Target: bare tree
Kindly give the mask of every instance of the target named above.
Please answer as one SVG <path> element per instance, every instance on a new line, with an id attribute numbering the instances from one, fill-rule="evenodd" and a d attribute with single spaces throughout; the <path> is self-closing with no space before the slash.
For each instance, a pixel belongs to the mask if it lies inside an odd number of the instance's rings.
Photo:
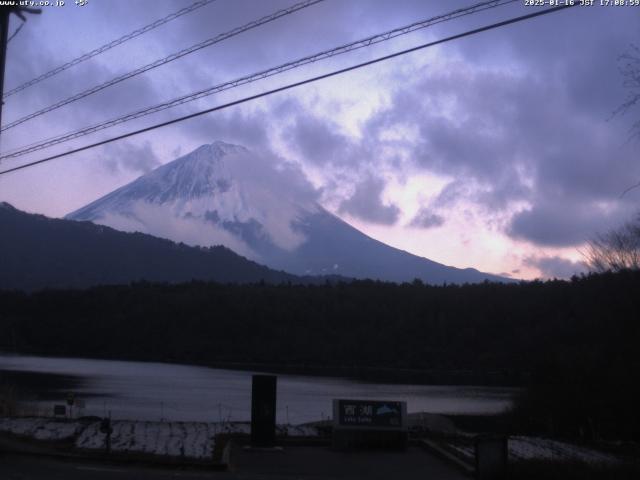
<path id="1" fill-rule="evenodd" d="M 635 219 L 626 223 L 619 228 L 613 229 L 606 233 L 598 235 L 588 243 L 587 249 L 583 254 L 590 271 L 599 272 L 628 270 L 629 269 L 636 270 L 640 269 L 640 214 L 638 214 Z"/>
<path id="2" fill-rule="evenodd" d="M 622 115 L 627 113 L 631 110 L 640 106 L 640 47 L 634 44 L 631 44 L 628 51 L 619 57 L 619 70 L 623 80 L 623 85 L 627 90 L 627 96 L 625 100 L 612 114 L 612 118 L 618 115 Z M 635 120 L 630 129 L 630 138 L 640 139 L 640 120 Z M 640 182 L 630 186 L 623 191 L 620 196 L 621 198 L 630 191 L 640 187 Z"/>
<path id="3" fill-rule="evenodd" d="M 640 49 L 637 45 L 631 44 L 627 52 L 619 57 L 619 71 L 623 78 L 623 85 L 627 90 L 627 96 L 624 102 L 613 112 L 612 116 L 621 115 L 627 113 L 635 107 L 640 106 Z M 640 137 L 640 120 L 636 120 L 631 127 L 631 134 L 635 137 Z"/>

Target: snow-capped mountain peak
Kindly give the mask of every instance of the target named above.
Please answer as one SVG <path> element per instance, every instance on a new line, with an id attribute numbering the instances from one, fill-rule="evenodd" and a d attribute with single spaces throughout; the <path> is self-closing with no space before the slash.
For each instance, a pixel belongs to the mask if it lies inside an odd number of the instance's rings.
<path id="1" fill-rule="evenodd" d="M 273 158 L 252 152 L 244 147 L 218 141 L 199 147 L 191 152 L 163 165 L 67 216 L 74 220 L 87 220 L 127 231 L 138 231 L 193 245 L 209 246 L 221 244 L 264 265 L 298 274 L 340 274 L 345 276 L 400 281 L 410 281 L 417 277 L 430 283 L 479 281 L 498 278 L 470 269 L 457 269 L 390 247 L 363 234 L 323 208 L 316 201 L 317 193 L 299 170 L 289 165 L 278 165 Z"/>
<path id="2" fill-rule="evenodd" d="M 262 158 L 244 147 L 218 141 L 198 147 L 193 151 L 157 168 L 109 194 L 70 214 L 66 218 L 102 223 L 127 231 L 140 231 L 170 238 L 190 244 L 207 246 L 222 244 L 256 260 L 261 260 L 261 251 L 275 248 L 286 249 L 293 248 L 305 239 L 291 227 L 297 219 L 316 209 L 316 205 L 302 199 L 297 199 L 265 183 L 270 175 L 256 175 L 256 170 L 267 168 Z"/>

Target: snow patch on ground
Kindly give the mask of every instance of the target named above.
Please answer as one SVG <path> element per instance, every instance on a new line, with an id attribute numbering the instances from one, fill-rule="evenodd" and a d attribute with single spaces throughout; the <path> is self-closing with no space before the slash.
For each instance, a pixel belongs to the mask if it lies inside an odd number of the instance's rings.
<path id="1" fill-rule="evenodd" d="M 250 434 L 250 422 L 225 422 L 221 423 L 183 422 L 122 421 L 112 421 L 111 450 L 120 453 L 143 454 L 199 460 L 209 460 L 213 458 L 216 434 Z M 0 431 L 38 440 L 55 441 L 67 440 L 73 442 L 75 448 L 88 451 L 103 451 L 106 447 L 106 435 L 100 431 L 100 421 L 86 422 L 67 420 L 55 420 L 35 417 L 33 418 L 0 418 Z M 289 426 L 277 426 L 277 435 L 294 437 L 317 436 L 319 431 L 313 426 Z"/>
<path id="2" fill-rule="evenodd" d="M 83 429 L 83 425 L 78 422 L 72 422 L 61 420 L 55 420 L 44 418 L 18 418 L 14 419 L 6 418 L 0 418 L 0 431 L 33 438 L 37 440 L 48 441 L 58 441 L 71 440 Z"/>
<path id="3" fill-rule="evenodd" d="M 278 433 L 284 436 L 295 437 L 315 437 L 319 435 L 318 430 L 315 426 L 309 425 L 287 425 L 285 426 L 279 427 L 279 431 Z"/>
<path id="4" fill-rule="evenodd" d="M 590 464 L 614 464 L 620 461 L 617 457 L 587 447 L 545 438 L 521 436 L 512 436 L 508 441 L 509 461 L 536 460 L 542 460 L 564 462 L 580 462 Z M 475 454 L 473 445 L 464 444 L 448 443 L 448 447 L 462 457 L 473 462 Z"/>
<path id="5" fill-rule="evenodd" d="M 104 448 L 104 435 L 100 433 L 99 427 L 101 426 L 98 421 L 87 426 L 80 434 L 75 441 L 75 446 L 79 448 L 86 449 L 93 449 Z"/>
<path id="6" fill-rule="evenodd" d="M 219 434 L 250 434 L 250 422 L 225 422 L 221 423 L 130 421 L 112 421 L 111 448 L 113 452 L 151 455 L 202 460 L 212 459 L 215 445 L 215 437 Z M 8 433 L 40 441 L 62 441 L 73 442 L 74 447 L 81 450 L 96 451 L 105 449 L 106 435 L 100 432 L 100 421 L 86 422 L 74 420 L 28 417 L 24 418 L 0 418 L 0 432 Z M 531 460 L 568 461 L 577 461 L 592 464 L 611 464 L 618 463 L 619 459 L 612 455 L 582 446 L 545 438 L 521 436 L 509 437 L 508 445 L 510 461 Z M 276 434 L 281 437 L 318 437 L 318 429 L 312 425 L 278 425 Z M 475 454 L 473 444 L 449 442 L 446 446 L 463 458 L 473 461 Z"/>
<path id="7" fill-rule="evenodd" d="M 210 423 L 184 422 L 161 422 L 113 421 L 112 425 L 111 448 L 112 452 L 143 454 L 198 459 L 212 459 L 215 442 L 215 436 L 225 430 L 216 424 Z M 99 431 L 99 424 L 95 423 L 86 428 L 76 439 L 75 446 L 80 449 L 93 450 L 100 450 L 105 449 L 106 435 Z"/>
<path id="8" fill-rule="evenodd" d="M 509 453 L 510 459 L 517 460 L 537 460 L 576 461 L 593 464 L 607 464 L 616 463 L 619 461 L 615 456 L 592 449 L 555 440 L 531 437 L 518 436 L 509 438 Z"/>

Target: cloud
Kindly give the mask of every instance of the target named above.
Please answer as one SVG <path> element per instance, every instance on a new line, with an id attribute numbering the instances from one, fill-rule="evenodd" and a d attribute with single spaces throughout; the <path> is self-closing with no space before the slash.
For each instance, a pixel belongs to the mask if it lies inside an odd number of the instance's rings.
<path id="1" fill-rule="evenodd" d="M 251 109 L 244 109 L 239 108 L 228 111 L 214 112 L 203 117 L 196 122 L 182 123 L 181 128 L 183 132 L 198 143 L 210 143 L 215 140 L 219 140 L 244 146 L 252 151 L 269 153 L 271 149 L 268 127 L 270 123 L 270 118 L 266 111 L 259 108 Z"/>
<path id="2" fill-rule="evenodd" d="M 286 250 L 293 250 L 306 241 L 306 237 L 293 227 L 300 213 L 300 208 L 315 212 L 320 192 L 314 188 L 298 165 L 273 155 L 249 152 L 245 154 L 237 154 L 225 159 L 225 164 L 232 180 L 243 183 L 240 187 L 242 194 L 241 202 L 245 202 L 252 212 L 253 218 L 259 222 L 275 245 Z"/>
<path id="3" fill-rule="evenodd" d="M 442 226 L 445 222 L 445 218 L 438 214 L 427 208 L 421 208 L 411 221 L 410 220 L 409 226 L 414 227 L 426 229 L 432 228 L 436 228 Z"/>
<path id="4" fill-rule="evenodd" d="M 415 203 L 384 202 L 385 182 L 392 178 L 396 186 L 418 169 L 449 183 L 407 226 L 435 226 L 443 219 L 472 207 L 475 218 L 488 224 L 496 217 L 506 218 L 499 228 L 512 238 L 543 247 L 576 245 L 630 215 L 639 197 L 640 189 L 619 199 L 621 191 L 640 180 L 637 144 L 624 144 L 634 117 L 607 118 L 626 99 L 617 59 L 637 37 L 637 18 L 620 9 L 582 8 L 499 29 L 291 91 L 285 98 L 282 94 L 194 119 L 94 153 L 114 175 L 114 183 L 154 167 L 157 156 L 222 139 L 270 156 L 277 173 L 257 170 L 255 175 L 275 175 L 274 184 L 286 196 L 285 180 L 310 202 L 328 198 L 339 212 L 384 225 L 396 224 L 403 211 L 414 211 Z M 5 150 L 122 114 L 378 32 L 451 10 L 450 1 L 379 0 L 373 9 L 356 2 L 324 2 L 201 51 L 34 120 L 3 140 Z M 266 2 L 238 0 L 225 5 L 218 1 L 97 57 L 8 100 L 2 113 L 9 121 L 134 68 L 289 5 L 286 0 Z M 95 5 L 90 9 L 55 9 L 33 17 L 9 46 L 6 87 L 12 87 L 89 50 L 176 10 L 172 1 L 141 0 L 130 5 Z M 339 64 L 346 65 L 407 46 L 452 34 L 528 10 L 518 3 L 442 24 L 378 46 L 211 97 L 97 134 L 108 136 L 271 88 Z M 24 195 L 26 209 L 44 211 L 57 201 L 58 185 L 47 195 Z M 60 162 L 66 178 L 84 179 L 97 162 Z M 29 184 L 41 189 L 49 179 L 34 172 Z M 311 172 L 320 190 L 310 187 L 303 171 Z M 272 152 L 298 160 L 289 165 Z M 106 182 L 85 189 L 108 190 Z M 442 223 L 442 230 L 456 226 Z"/>
<path id="5" fill-rule="evenodd" d="M 356 186 L 354 193 L 340 204 L 339 209 L 340 213 L 346 213 L 370 222 L 388 225 L 393 225 L 398 219 L 400 214 L 400 210 L 395 204 L 384 204 L 382 200 L 382 196 L 385 186 L 384 180 L 378 177 L 368 176 Z"/>
<path id="6" fill-rule="evenodd" d="M 253 259 L 259 258 L 246 243 L 223 228 L 209 222 L 203 222 L 197 219 L 181 218 L 169 215 L 162 207 L 139 201 L 132 207 L 130 215 L 122 215 L 109 213 L 96 220 L 96 222 L 126 232 L 138 232 L 145 233 L 194 246 L 207 246 L 224 245 L 240 255 Z"/>
<path id="7" fill-rule="evenodd" d="M 454 59 L 414 80 L 408 75 L 396 79 L 404 86 L 392 96 L 390 102 L 371 117 L 364 127 L 364 137 L 376 139 L 383 146 L 385 132 L 411 125 L 417 126 L 417 135 L 403 142 L 416 168 L 453 179 L 432 203 L 443 211 L 457 209 L 461 202 L 473 203 L 489 219 L 494 213 L 520 211 L 505 226 L 507 235 L 543 246 L 577 245 L 602 228 L 631 214 L 630 201 L 618 197 L 632 178 L 640 178 L 640 168 L 633 146 L 624 143 L 624 130 L 607 120 L 600 101 L 576 107 L 573 86 L 574 72 L 569 69 L 558 72 L 549 71 L 549 65 L 540 65 L 541 72 L 530 72 L 501 66 L 477 68 Z M 565 80 L 553 89 L 544 87 L 557 75 Z M 585 72 L 598 66 L 577 65 L 576 70 Z"/>
<path id="8" fill-rule="evenodd" d="M 46 127 L 47 137 L 55 133 L 65 133 L 139 110 L 167 99 L 164 93 L 159 89 L 159 85 L 148 77 L 136 76 L 91 94 L 27 121 L 15 129 L 29 125 L 34 129 Z M 98 62 L 89 61 L 81 64 L 79 72 L 64 72 L 56 79 L 47 82 L 46 86 L 38 85 L 27 89 L 11 97 L 11 106 L 9 110 L 12 121 L 50 106 L 105 83 L 121 74 L 118 68 Z"/>
<path id="9" fill-rule="evenodd" d="M 191 162 L 186 165 L 180 159 L 176 165 L 166 165 L 133 183 L 133 189 L 123 194 L 113 203 L 108 196 L 102 212 L 107 211 L 99 222 L 124 231 L 138 231 L 194 245 L 207 246 L 221 244 L 258 262 L 266 240 L 283 250 L 293 250 L 306 241 L 306 236 L 296 229 L 297 220 L 306 213 L 314 213 L 318 208 L 316 201 L 319 193 L 310 183 L 297 165 L 272 155 L 253 152 L 218 142 L 213 145 L 201 147 L 190 153 Z M 189 192 L 189 198 L 181 197 L 176 201 L 165 191 L 177 177 L 184 183 L 180 185 L 181 193 Z M 221 158 L 207 156 L 211 151 L 218 152 L 219 148 L 227 153 Z M 192 176 L 183 177 L 182 172 Z M 197 186 L 190 182 L 199 182 Z"/>
<path id="10" fill-rule="evenodd" d="M 316 202 L 319 197 L 320 193 L 310 182 L 304 172 L 298 164 L 268 152 L 258 152 L 251 150 L 244 154 L 235 154 L 224 161 L 232 178 L 240 178 L 245 182 L 251 183 L 251 190 L 258 190 L 265 189 L 271 193 L 276 192 L 278 197 L 285 200 L 302 204 L 310 204 Z"/>
<path id="11" fill-rule="evenodd" d="M 300 111 L 295 117 L 293 126 L 286 135 L 287 142 L 298 150 L 306 161 L 321 165 L 342 163 L 348 155 L 350 147 L 350 141 L 343 135 L 337 132 L 337 128 L 333 123 L 326 119 L 321 119 L 309 114 Z"/>
<path id="12" fill-rule="evenodd" d="M 515 214 L 507 227 L 507 233 L 512 237 L 526 240 L 539 245 L 557 247 L 579 245 L 589 240 L 598 232 L 606 231 L 630 217 L 633 211 L 631 207 L 622 207 L 617 204 L 607 205 L 587 201 L 581 202 L 568 199 L 562 201 L 540 201 L 532 207 Z"/>
<path id="13" fill-rule="evenodd" d="M 126 141 L 111 143 L 104 146 L 99 160 L 104 167 L 111 173 L 117 173 L 124 170 L 144 174 L 159 166 L 161 163 L 149 142 L 138 144 Z"/>
<path id="14" fill-rule="evenodd" d="M 574 275 L 586 272 L 587 269 L 585 264 L 581 261 L 576 262 L 557 256 L 528 256 L 524 258 L 523 264 L 529 267 L 533 267 L 539 270 L 543 278 L 556 278 L 567 279 Z"/>

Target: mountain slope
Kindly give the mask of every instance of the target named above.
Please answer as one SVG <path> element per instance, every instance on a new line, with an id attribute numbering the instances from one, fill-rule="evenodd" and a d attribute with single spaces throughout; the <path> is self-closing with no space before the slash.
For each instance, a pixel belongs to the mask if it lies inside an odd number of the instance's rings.
<path id="1" fill-rule="evenodd" d="M 259 156 L 240 146 L 215 141 L 166 164 L 76 211 L 68 215 L 68 219 L 92 221 L 128 231 L 139 231 L 195 245 L 223 245 L 262 264 L 298 275 L 336 274 L 356 278 L 367 278 L 401 282 L 417 278 L 432 284 L 510 280 L 473 269 L 458 269 L 394 248 L 369 237 L 326 210 L 315 201 L 315 196 L 301 188 L 288 171 L 278 171 L 265 165 Z"/>
<path id="2" fill-rule="evenodd" d="M 277 283 L 285 281 L 299 282 L 301 279 L 283 272 L 276 272 L 239 256 L 225 247 L 199 248 L 185 245 L 139 233 L 125 233 L 93 223 L 54 219 L 19 211 L 7 203 L 0 203 L 0 289 L 18 289 L 31 290 L 49 287 L 84 287 L 103 284 L 122 284 L 140 280 L 170 282 L 183 282 L 195 279 L 235 283 L 242 283 L 264 281 Z"/>

